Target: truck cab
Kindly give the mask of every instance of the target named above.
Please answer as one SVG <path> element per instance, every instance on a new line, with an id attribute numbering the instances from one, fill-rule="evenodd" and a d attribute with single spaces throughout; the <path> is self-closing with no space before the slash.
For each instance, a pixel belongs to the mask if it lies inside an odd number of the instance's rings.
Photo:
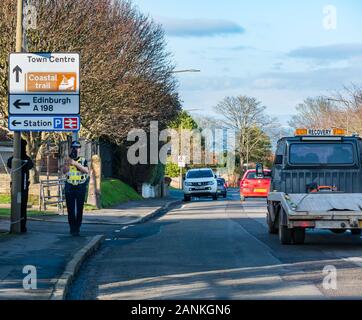
<path id="1" fill-rule="evenodd" d="M 346 136 L 343 129 L 297 129 L 294 137 L 285 137 L 278 141 L 272 173 L 271 191 L 268 198 L 268 213 L 267 220 L 270 233 L 279 233 L 280 239 L 283 244 L 303 244 L 305 239 L 305 230 L 309 228 L 316 228 L 329 229 L 336 233 L 341 233 L 350 229 L 354 235 L 361 234 L 362 222 L 362 139 L 357 136 Z"/>

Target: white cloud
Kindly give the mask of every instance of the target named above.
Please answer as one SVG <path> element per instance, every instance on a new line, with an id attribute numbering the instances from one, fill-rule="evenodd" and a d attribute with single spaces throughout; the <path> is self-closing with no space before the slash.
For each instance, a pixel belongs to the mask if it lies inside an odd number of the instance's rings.
<path id="1" fill-rule="evenodd" d="M 290 57 L 302 59 L 328 60 L 347 60 L 354 57 L 362 56 L 362 43 L 350 43 L 348 44 L 339 44 L 323 46 L 309 47 L 302 47 L 294 50 L 288 53 L 289 58 Z"/>
<path id="2" fill-rule="evenodd" d="M 362 85 L 362 66 L 353 66 L 355 67 L 335 68 L 322 68 L 317 70 L 297 72 L 274 72 L 264 73 L 257 75 L 241 77 L 217 76 L 191 78 L 182 82 L 182 90 L 194 91 L 211 90 L 220 91 L 232 89 L 241 89 L 245 88 L 262 89 L 294 90 L 297 91 L 304 89 L 311 90 L 335 90 L 340 89 L 345 85 L 349 85 L 353 83 L 358 85 Z"/>
<path id="3" fill-rule="evenodd" d="M 234 22 L 226 20 L 202 19 L 175 19 L 160 17 L 155 20 L 162 25 L 166 32 L 167 36 L 180 37 L 202 37 L 221 36 L 233 34 L 241 34 L 245 32 L 245 29 L 241 26 Z"/>

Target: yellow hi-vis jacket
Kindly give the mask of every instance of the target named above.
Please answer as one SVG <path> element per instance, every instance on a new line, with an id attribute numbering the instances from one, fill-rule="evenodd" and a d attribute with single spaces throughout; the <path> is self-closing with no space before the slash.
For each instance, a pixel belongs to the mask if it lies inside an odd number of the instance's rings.
<path id="1" fill-rule="evenodd" d="M 88 175 L 80 171 L 74 166 L 70 166 L 69 169 L 69 171 L 67 175 L 67 183 L 71 184 L 75 186 L 82 184 L 86 182 L 87 182 L 88 176 Z M 80 159 L 76 160 L 74 160 L 80 164 L 80 165 L 84 166 L 86 161 L 84 158 L 80 157 L 78 158 Z"/>

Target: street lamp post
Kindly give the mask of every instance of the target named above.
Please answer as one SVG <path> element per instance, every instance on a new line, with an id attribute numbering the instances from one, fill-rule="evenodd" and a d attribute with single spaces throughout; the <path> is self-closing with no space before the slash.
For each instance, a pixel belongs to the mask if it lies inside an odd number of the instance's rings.
<path id="1" fill-rule="evenodd" d="M 171 71 L 172 74 L 189 73 L 200 73 L 201 71 L 202 70 L 194 69 L 186 69 L 184 70 L 177 70 Z M 183 153 L 182 155 L 183 150 L 182 139 L 182 124 L 181 122 L 179 127 L 180 135 L 180 157 L 184 157 Z M 180 166 L 180 173 L 179 182 L 180 190 L 184 189 L 183 188 L 183 168 L 184 167 Z M 192 110 L 185 110 L 188 111 L 194 111 Z"/>
<path id="2" fill-rule="evenodd" d="M 174 74 L 181 73 L 200 73 L 201 71 L 202 70 L 194 69 L 188 69 L 184 70 L 180 70 L 172 71 L 170 72 Z"/>

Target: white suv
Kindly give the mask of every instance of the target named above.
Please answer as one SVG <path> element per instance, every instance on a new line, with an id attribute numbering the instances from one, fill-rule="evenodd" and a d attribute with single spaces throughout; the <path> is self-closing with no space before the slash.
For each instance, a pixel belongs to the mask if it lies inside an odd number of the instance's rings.
<path id="1" fill-rule="evenodd" d="M 183 188 L 184 194 L 184 200 L 187 202 L 191 201 L 191 197 L 212 197 L 214 201 L 218 199 L 217 187 L 217 178 L 211 169 L 194 169 L 187 172 L 186 177 Z"/>

